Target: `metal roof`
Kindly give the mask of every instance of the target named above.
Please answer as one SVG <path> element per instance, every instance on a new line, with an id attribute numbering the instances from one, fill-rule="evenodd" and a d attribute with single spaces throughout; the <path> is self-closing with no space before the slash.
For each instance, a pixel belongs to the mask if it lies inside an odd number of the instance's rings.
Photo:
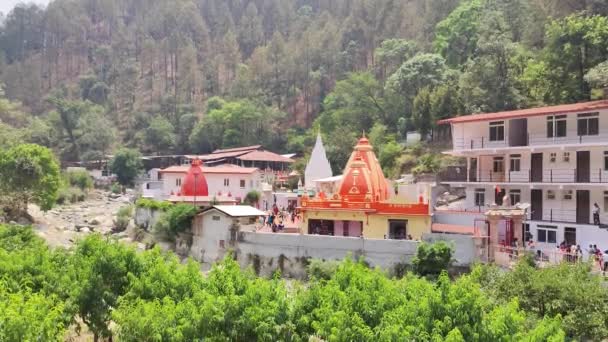
<path id="1" fill-rule="evenodd" d="M 232 217 L 251 217 L 266 216 L 267 214 L 251 206 L 245 205 L 216 205 L 206 210 L 201 214 L 204 214 L 214 209 L 224 213 L 225 214 Z"/>
<path id="2" fill-rule="evenodd" d="M 580 112 L 592 112 L 604 109 L 608 109 L 608 100 L 595 101 L 578 103 L 543 107 L 523 109 L 509 111 L 490 113 L 484 113 L 461 116 L 437 121 L 438 124 L 457 123 L 510 119 L 556 114 L 564 114 Z"/>

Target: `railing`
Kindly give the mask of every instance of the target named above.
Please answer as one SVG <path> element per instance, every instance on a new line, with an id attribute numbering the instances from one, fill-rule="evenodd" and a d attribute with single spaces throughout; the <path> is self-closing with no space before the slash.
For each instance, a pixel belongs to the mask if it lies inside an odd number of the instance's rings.
<path id="1" fill-rule="evenodd" d="M 503 141 L 490 141 L 488 137 L 470 137 L 466 138 L 462 137 L 453 137 L 453 150 L 469 150 L 489 148 L 514 147 L 529 146 L 545 146 L 571 144 L 600 143 L 608 141 L 608 134 L 588 135 L 577 135 L 576 132 L 571 132 L 574 134 L 570 134 L 565 137 L 546 137 L 546 134 L 528 134 L 525 138 L 525 144 L 521 141 L 512 144 L 508 142 L 507 136 Z"/>
<path id="2" fill-rule="evenodd" d="M 494 148 L 507 147 L 509 146 L 506 140 L 498 141 L 492 141 L 485 137 L 474 137 L 466 139 L 464 138 L 456 138 L 456 136 L 453 140 L 453 145 L 454 150 L 470 150 L 488 148 Z"/>
<path id="3" fill-rule="evenodd" d="M 603 266 L 601 260 L 592 255 L 589 255 L 585 253 L 571 253 L 568 249 L 562 250 L 558 248 L 552 249 L 540 249 L 533 246 L 529 246 L 525 248 L 519 247 L 520 248 L 509 247 L 501 245 L 490 246 L 494 249 L 494 262 L 498 265 L 505 267 L 513 267 L 517 261 L 525 255 L 528 254 L 532 256 L 536 262 L 538 266 L 543 267 L 565 263 L 574 263 L 592 261 L 592 272 L 601 272 Z"/>
<path id="4" fill-rule="evenodd" d="M 516 171 L 507 171 L 495 172 L 492 170 L 480 170 L 475 173 L 463 166 L 461 167 L 451 167 L 443 171 L 438 174 L 440 181 L 447 182 L 467 182 L 467 174 L 470 173 L 468 182 L 487 182 L 510 183 L 604 183 L 608 183 L 608 171 L 600 169 L 589 171 L 589 174 L 582 174 L 576 169 L 544 169 L 536 175 L 533 170 L 527 169 Z"/>
<path id="5" fill-rule="evenodd" d="M 575 132 L 568 132 L 571 133 L 564 137 L 546 137 L 546 134 L 534 134 L 529 136 L 529 146 L 544 146 L 566 144 L 600 143 L 608 141 L 608 134 L 588 135 L 579 135 Z"/>
<path id="6" fill-rule="evenodd" d="M 579 218 L 578 214 L 576 209 L 549 208 L 542 210 L 542 214 L 540 217 L 530 209 L 527 213 L 527 220 L 538 221 L 557 223 L 566 223 L 585 224 L 592 225 L 594 224 L 593 219 L 591 213 L 586 213 Z M 600 222 L 608 222 L 608 216 L 600 215 Z"/>

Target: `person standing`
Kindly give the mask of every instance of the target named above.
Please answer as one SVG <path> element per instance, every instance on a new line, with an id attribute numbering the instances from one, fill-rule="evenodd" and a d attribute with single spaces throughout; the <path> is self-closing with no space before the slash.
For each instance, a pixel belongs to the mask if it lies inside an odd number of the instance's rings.
<path id="1" fill-rule="evenodd" d="M 600 209 L 597 203 L 594 203 L 593 213 L 593 217 L 594 225 L 600 226 L 600 220 L 599 215 Z"/>

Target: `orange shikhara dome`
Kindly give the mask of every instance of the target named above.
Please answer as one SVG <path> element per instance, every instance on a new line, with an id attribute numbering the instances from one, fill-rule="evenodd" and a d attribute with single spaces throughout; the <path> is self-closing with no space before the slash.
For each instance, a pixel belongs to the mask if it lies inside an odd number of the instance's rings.
<path id="1" fill-rule="evenodd" d="M 342 181 L 339 189 L 339 193 L 342 198 L 350 199 L 363 200 L 366 198 L 372 199 L 373 187 L 370 171 L 362 158 L 361 154 L 356 154 L 353 159 L 348 165 L 343 175 Z"/>
<path id="2" fill-rule="evenodd" d="M 364 135 L 358 142 L 344 170 L 342 183 L 340 187 L 340 196 L 348 196 L 349 187 L 353 181 L 353 172 L 357 169 L 359 174 L 355 173 L 358 183 L 360 177 L 369 177 L 369 184 L 365 184 L 370 195 L 372 201 L 383 201 L 389 199 L 389 187 L 380 165 L 376 157 L 372 146 Z M 366 172 L 361 170 L 360 164 L 365 166 Z"/>
<path id="3" fill-rule="evenodd" d="M 201 165 L 201 161 L 198 159 L 194 159 L 182 183 L 180 193 L 181 196 L 208 196 L 208 185 L 205 177 L 202 171 Z"/>

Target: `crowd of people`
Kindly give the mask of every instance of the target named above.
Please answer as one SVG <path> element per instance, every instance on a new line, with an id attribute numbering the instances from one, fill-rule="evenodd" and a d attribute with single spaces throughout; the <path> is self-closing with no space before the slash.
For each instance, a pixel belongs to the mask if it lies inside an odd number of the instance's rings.
<path id="1" fill-rule="evenodd" d="M 260 222 L 262 227 L 267 227 L 271 228 L 272 232 L 280 232 L 284 230 L 287 222 L 289 219 L 293 225 L 295 222 L 301 218 L 297 209 L 291 205 L 286 208 L 280 208 L 274 203 L 271 209 L 267 211 L 267 215 L 260 217 Z"/>
<path id="2" fill-rule="evenodd" d="M 524 246 L 526 251 L 533 252 L 538 261 L 550 261 L 557 262 L 561 261 L 572 262 L 580 262 L 584 261 L 584 252 L 580 245 L 567 243 L 566 241 L 562 241 L 557 247 L 557 251 L 553 253 L 550 251 L 537 249 L 534 239 L 528 239 Z M 608 271 L 608 250 L 603 251 L 594 244 L 590 244 L 586 251 L 588 258 L 592 262 L 597 265 L 597 269 L 601 270 L 605 276 Z M 511 259 L 516 259 L 519 254 L 520 246 L 517 238 L 514 238 L 509 246 L 503 240 L 501 244 L 501 250 L 509 253 Z"/>

